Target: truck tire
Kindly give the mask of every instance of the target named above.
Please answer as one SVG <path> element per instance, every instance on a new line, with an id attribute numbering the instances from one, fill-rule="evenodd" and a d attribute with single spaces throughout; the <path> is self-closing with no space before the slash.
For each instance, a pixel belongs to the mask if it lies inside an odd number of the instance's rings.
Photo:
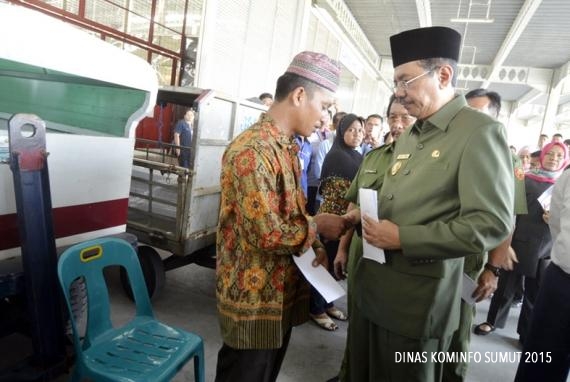
<path id="1" fill-rule="evenodd" d="M 152 299 L 156 298 L 165 285 L 165 272 L 163 263 L 161 257 L 155 249 L 149 246 L 138 246 L 138 256 L 146 284 L 149 297 Z M 133 301 L 133 296 L 127 273 L 124 268 L 121 268 L 120 275 L 121 283 L 128 297 Z"/>
<path id="2" fill-rule="evenodd" d="M 83 337 L 85 333 L 87 316 L 88 299 L 86 286 L 84 278 L 82 276 L 71 283 L 70 288 L 70 295 L 71 299 L 70 303 L 76 327 L 79 333 L 79 337 Z M 72 334 L 71 321 L 68 319 L 66 323 L 66 334 L 71 339 Z M 64 308 L 67 318 L 67 309 Z M 62 302 L 65 306 L 65 301 Z"/>

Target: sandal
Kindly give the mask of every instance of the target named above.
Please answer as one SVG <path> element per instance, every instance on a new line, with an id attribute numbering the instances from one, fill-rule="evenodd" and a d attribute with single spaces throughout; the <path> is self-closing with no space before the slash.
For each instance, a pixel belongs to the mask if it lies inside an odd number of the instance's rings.
<path id="1" fill-rule="evenodd" d="M 341 321 L 347 321 L 348 319 L 348 317 L 344 312 L 334 306 L 326 310 L 326 313 L 331 317 Z"/>
<path id="2" fill-rule="evenodd" d="M 320 327 L 328 331 L 334 331 L 338 329 L 338 327 L 335 322 L 330 319 L 325 313 L 317 315 L 310 314 L 311 319 Z"/>
<path id="3" fill-rule="evenodd" d="M 475 334 L 480 335 L 487 335 L 495 330 L 495 327 L 491 324 L 487 322 L 485 322 L 475 326 L 474 331 Z M 486 329 L 483 328 L 488 328 L 488 330 Z"/>

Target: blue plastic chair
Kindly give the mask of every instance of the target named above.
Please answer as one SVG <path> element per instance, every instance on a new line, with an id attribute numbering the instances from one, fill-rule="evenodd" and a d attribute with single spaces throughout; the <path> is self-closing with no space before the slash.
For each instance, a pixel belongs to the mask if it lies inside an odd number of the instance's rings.
<path id="1" fill-rule="evenodd" d="M 195 381 L 203 382 L 205 377 L 203 340 L 197 335 L 173 328 L 155 320 L 140 264 L 136 252 L 128 242 L 114 238 L 105 238 L 85 242 L 72 246 L 60 256 L 58 264 L 58 274 L 70 314 L 77 362 L 71 380 L 80 382 L 84 377 L 97 382 L 114 381 L 167 381 L 173 378 L 189 359 L 194 357 Z M 113 265 L 123 266 L 127 271 L 136 305 L 136 315 L 130 322 L 119 328 L 113 328 L 111 323 L 109 296 L 102 269 Z M 88 313 L 86 333 L 81 344 L 71 306 L 70 285 L 80 277 L 84 278 L 87 290 L 88 304 Z"/>

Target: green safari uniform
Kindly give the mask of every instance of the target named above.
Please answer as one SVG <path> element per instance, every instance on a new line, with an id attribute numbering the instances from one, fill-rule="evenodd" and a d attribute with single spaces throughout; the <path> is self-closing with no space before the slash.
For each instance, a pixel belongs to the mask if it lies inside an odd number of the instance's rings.
<path id="1" fill-rule="evenodd" d="M 459 328 L 454 332 L 450 346 L 448 351 L 451 353 L 456 352 L 468 352 L 470 342 L 472 321 L 476 313 L 475 306 L 465 303 L 462 299 L 461 306 Z M 524 181 L 524 170 L 520 159 L 516 154 L 511 155 L 514 171 L 514 215 L 527 214 L 527 209 L 525 188 Z M 464 381 L 468 367 L 468 362 L 459 361 L 457 362 L 449 362 L 444 365 L 444 378 L 446 382 Z M 467 274 L 472 280 L 477 280 L 482 270 L 487 258 L 486 254 L 467 256 L 465 259 L 463 272 Z"/>
<path id="2" fill-rule="evenodd" d="M 345 195 L 345 199 L 353 203 L 358 205 L 358 193 L 360 188 L 365 188 L 379 191 L 383 183 L 386 171 L 391 163 L 395 145 L 395 142 L 375 148 L 365 155 L 357 173 Z M 347 297 L 348 313 L 350 318 L 352 308 L 352 291 L 354 280 L 354 271 L 358 260 L 362 257 L 363 251 L 362 237 L 356 231 L 352 237 L 349 249 L 349 253 L 347 265 Z M 339 376 L 340 380 L 344 380 L 346 375 L 346 362 L 348 359 L 348 347 L 347 345 Z"/>
<path id="3" fill-rule="evenodd" d="M 461 280 L 464 256 L 480 254 L 495 247 L 505 239 L 511 227 L 513 211 L 513 170 L 503 125 L 491 118 L 468 107 L 463 96 L 457 96 L 425 121 L 419 121 L 400 136 L 393 155 L 393 161 L 387 172 L 379 197 L 379 217 L 398 224 L 401 250 L 386 251 L 386 264 L 381 264 L 362 257 L 357 263 L 353 283 L 353 308 L 349 330 L 349 381 L 440 381 L 442 377 L 442 363 L 432 361 L 432 355 L 447 351 L 451 337 L 459 325 Z M 403 354 L 421 356 L 425 352 L 426 359 L 398 359 Z"/>
<path id="4" fill-rule="evenodd" d="M 379 191 L 384 181 L 385 174 L 392 161 L 395 144 L 394 142 L 371 150 L 364 158 L 355 177 L 345 195 L 345 199 L 355 204 L 359 205 L 358 196 L 359 188 L 373 189 Z M 349 253 L 347 268 L 348 273 L 347 282 L 349 293 L 348 297 L 350 310 L 350 293 L 354 278 L 354 269 L 363 252 L 362 237 L 355 232 L 352 238 Z"/>

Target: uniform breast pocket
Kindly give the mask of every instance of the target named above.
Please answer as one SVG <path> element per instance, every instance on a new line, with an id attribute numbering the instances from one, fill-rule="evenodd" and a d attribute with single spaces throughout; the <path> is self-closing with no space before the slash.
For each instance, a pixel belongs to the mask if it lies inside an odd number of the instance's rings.
<path id="1" fill-rule="evenodd" d="M 377 173 L 372 171 L 368 173 L 364 173 L 359 180 L 359 188 L 365 188 L 369 189 L 378 190 L 381 186 L 383 182 L 384 177 L 384 173 Z"/>

